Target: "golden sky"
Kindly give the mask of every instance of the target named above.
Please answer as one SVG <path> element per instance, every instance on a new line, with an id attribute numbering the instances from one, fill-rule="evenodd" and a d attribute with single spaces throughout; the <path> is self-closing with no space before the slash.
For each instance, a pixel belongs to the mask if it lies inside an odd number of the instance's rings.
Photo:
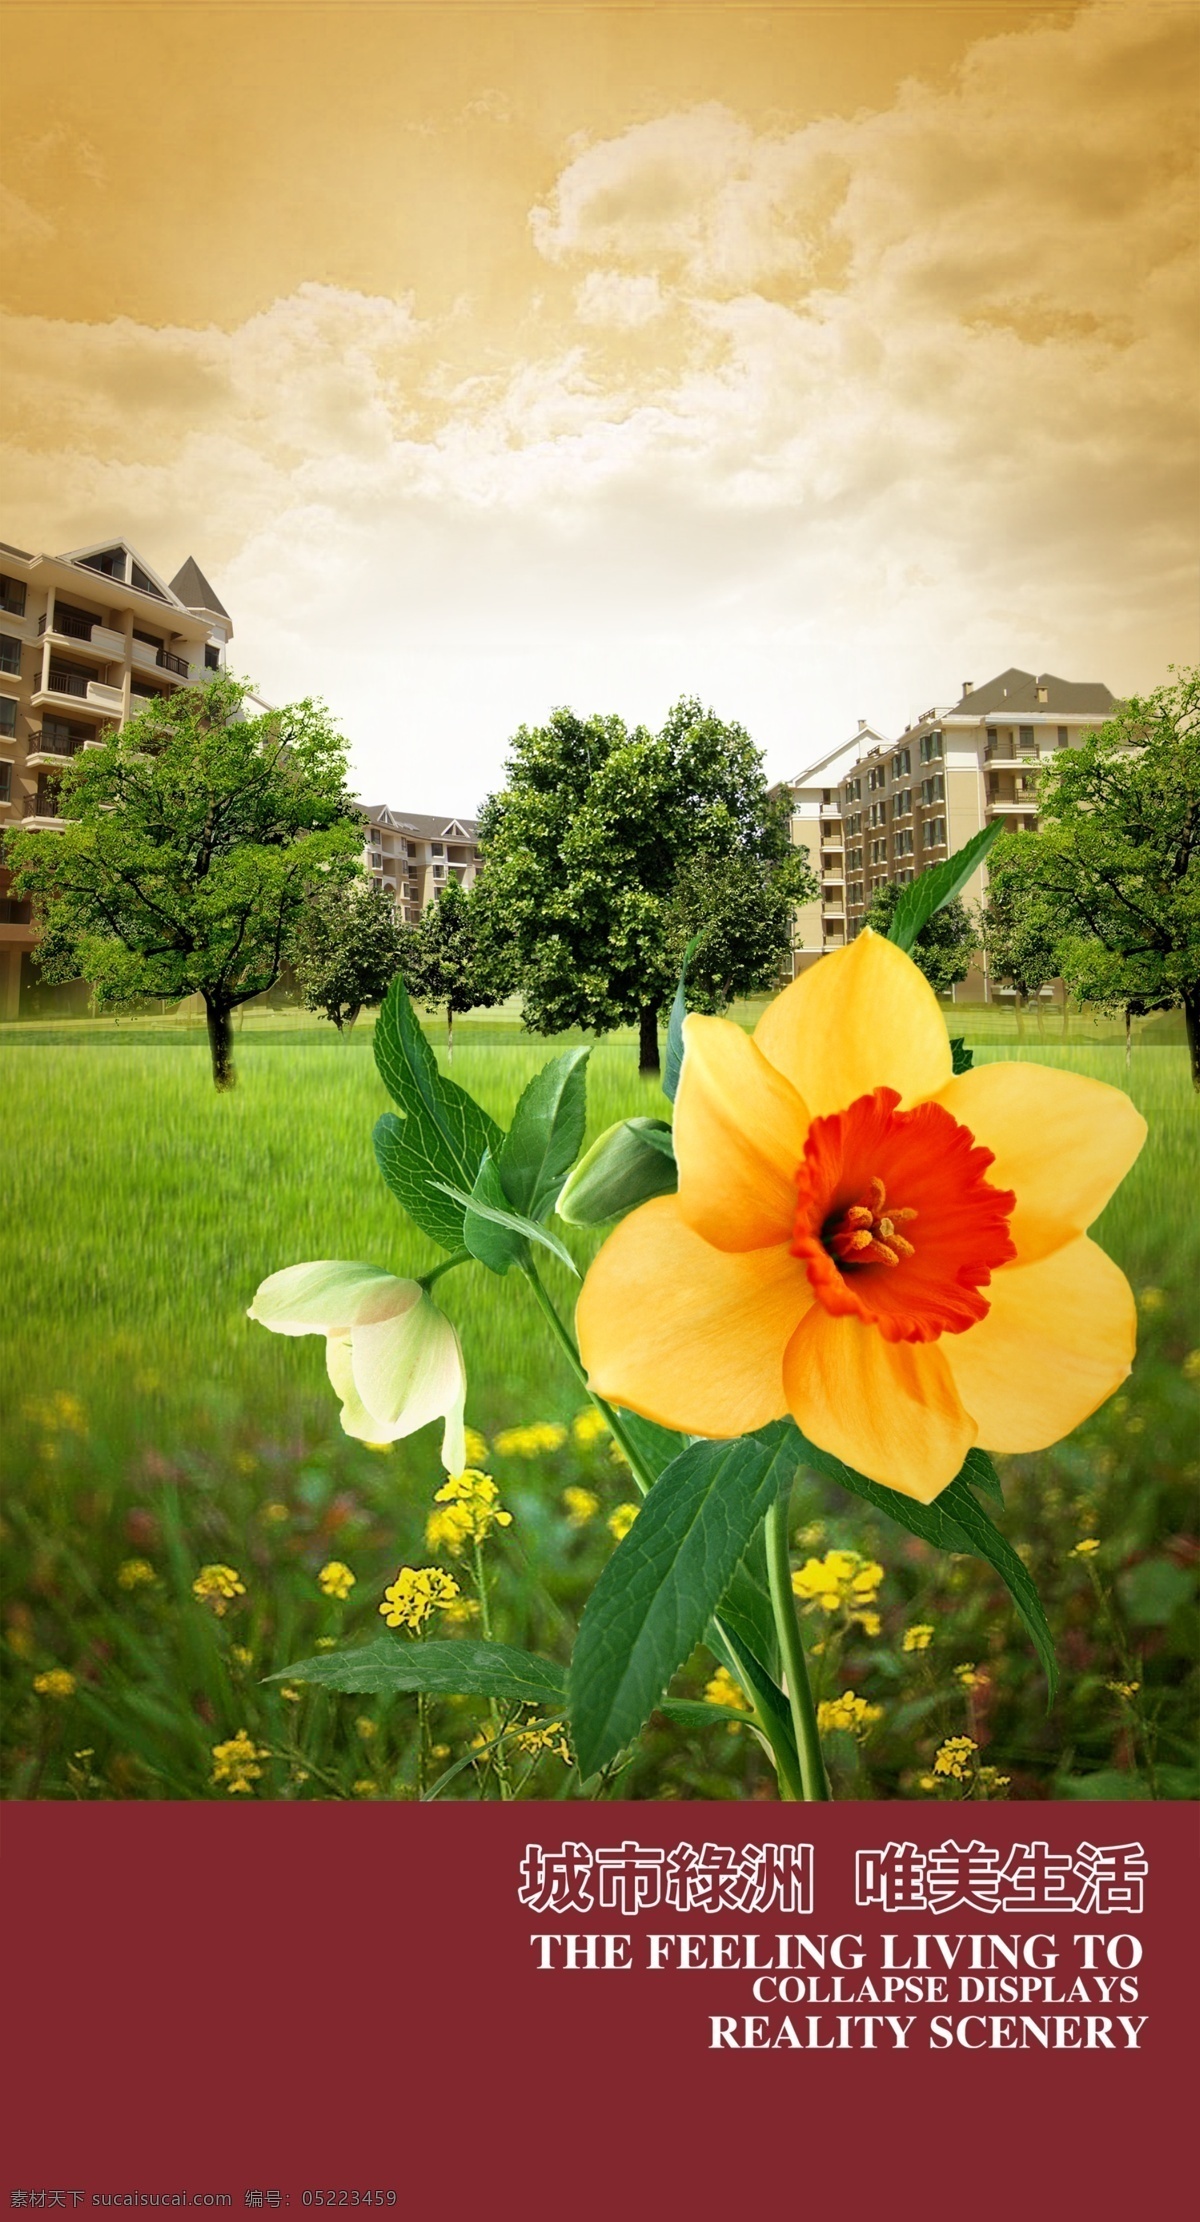
<path id="1" fill-rule="evenodd" d="M 7 85 L 0 196 L 5 228 L 3 539 L 57 549 L 120 533 L 167 573 L 193 552 L 234 614 L 237 660 L 273 698 L 324 693 L 351 734 L 362 789 L 417 808 L 471 808 L 495 777 L 508 733 L 561 700 L 656 722 L 679 692 L 698 692 L 755 732 L 777 773 L 793 771 L 865 717 L 885 731 L 1010 663 L 1142 687 L 1197 653 L 1195 107 L 1198 14 L 1195 4 L 838 6 L 485 4 L 165 4 L 0 5 Z"/>

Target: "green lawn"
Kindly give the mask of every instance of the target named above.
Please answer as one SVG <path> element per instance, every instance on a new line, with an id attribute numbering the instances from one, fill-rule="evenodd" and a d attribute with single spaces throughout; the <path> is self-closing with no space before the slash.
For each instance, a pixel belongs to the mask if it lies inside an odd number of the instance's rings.
<path id="1" fill-rule="evenodd" d="M 211 1748 L 244 1726 L 262 1751 L 256 1795 L 413 1794 L 417 1730 L 409 1704 L 282 1695 L 260 1677 L 336 1633 L 375 1633 L 380 1591 L 401 1561 L 424 1562 L 423 1526 L 439 1471 L 434 1430 L 381 1456 L 341 1436 L 318 1341 L 270 1337 L 244 1317 L 257 1282 L 279 1266 L 324 1255 L 367 1259 L 401 1272 L 425 1269 L 436 1253 L 401 1216 L 376 1173 L 369 1133 L 386 1100 L 374 1070 L 368 1021 L 347 1041 L 285 1013 L 249 1017 L 238 1039 L 239 1087 L 225 1098 L 212 1091 L 202 1029 L 169 1021 L 38 1023 L 0 1029 L 9 1149 L 3 1239 L 9 1351 L 0 1406 L 6 1467 L 7 1789 L 12 1795 L 213 1795 Z M 961 1008 L 947 1017 L 983 1058 L 1015 1054 L 1068 1065 L 1129 1089 L 1151 1123 L 1146 1151 L 1096 1230 L 1141 1296 L 1142 1344 L 1130 1390 L 1056 1451 L 1006 1463 L 1007 1532 L 1034 1564 L 1061 1647 L 1067 1693 L 1050 1718 L 1025 1642 L 989 1576 L 975 1562 L 938 1560 L 830 1489 L 796 1504 L 802 1556 L 844 1544 L 881 1560 L 880 1633 L 812 1625 L 831 1695 L 851 1687 L 883 1710 L 865 1743 L 835 1732 L 829 1750 L 843 1795 L 925 1795 L 938 1738 L 968 1731 L 1018 1795 L 1184 1794 L 1190 1786 L 1188 1517 L 1196 1478 L 1195 1389 L 1183 1366 L 1199 1341 L 1200 1227 L 1194 1205 L 1199 1114 L 1181 1045 L 1151 1026 L 1136 1043 L 1128 1075 L 1116 1028 L 1049 1016 L 1018 1042 L 1012 1013 Z M 515 1521 L 492 1551 L 498 1633 L 566 1657 L 575 1619 L 611 1543 L 605 1516 L 633 1492 L 605 1446 L 568 1443 L 561 1450 L 489 1460 Z M 439 1297 L 461 1326 L 471 1387 L 467 1418 L 485 1434 L 537 1420 L 568 1425 L 581 1403 L 524 1288 L 472 1268 L 441 1283 Z M 619 1781 L 622 1795 L 745 1796 L 766 1778 L 754 1741 L 735 1726 L 688 1731 L 655 1721 Z M 452 1073 L 503 1121 L 535 1066 L 558 1049 L 484 1016 L 458 1026 Z M 631 1038 L 609 1037 L 590 1060 L 590 1132 L 632 1112 L 665 1109 L 655 1085 L 639 1079 Z M 481 1708 L 447 1705 L 429 1722 L 423 1779 L 469 1750 Z M 190 1595 L 199 1566 L 216 1560 L 238 1569 L 246 1590 L 220 1619 Z M 358 1582 L 347 1606 L 322 1598 L 315 1575 L 330 1557 L 351 1564 Z M 521 1764 L 540 1795 L 573 1784 L 560 1759 L 530 1754 Z M 34 1677 L 59 1666 L 76 1678 L 69 1698 L 34 1691 Z M 927 1652 L 903 1651 L 903 1628 L 923 1619 L 939 1631 Z M 573 1523 L 561 1501 L 568 1486 L 588 1489 L 598 1509 Z M 446 1794 L 479 1795 L 492 1780 L 468 1765 Z M 699 1696 L 713 1667 L 699 1654 L 678 1687 Z M 129 1590 L 117 1570 L 136 1557 L 154 1574 Z M 988 1677 L 969 1691 L 952 1671 L 966 1663 Z M 1090 1560 L 1069 1555 L 1085 1534 L 1101 1542 Z M 570 1302 L 564 1268 L 546 1275 Z"/>

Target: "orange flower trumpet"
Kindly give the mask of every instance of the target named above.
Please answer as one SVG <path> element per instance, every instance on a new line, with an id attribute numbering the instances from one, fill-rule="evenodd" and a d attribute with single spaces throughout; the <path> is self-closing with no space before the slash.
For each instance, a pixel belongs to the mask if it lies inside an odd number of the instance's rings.
<path id="1" fill-rule="evenodd" d="M 1123 1091 L 1063 1070 L 1003 1061 L 955 1075 L 944 1020 L 933 991 L 909 956 L 869 931 L 798 978 L 768 1006 L 752 1036 L 723 1018 L 689 1015 L 673 1127 L 679 1191 L 649 1200 L 617 1225 L 588 1272 L 576 1311 L 580 1350 L 595 1394 L 690 1435 L 734 1438 L 790 1413 L 810 1442 L 872 1479 L 928 1504 L 955 1477 L 969 1449 L 1033 1452 L 1065 1436 L 1112 1394 L 1129 1371 L 1135 1348 L 1135 1304 L 1123 1274 L 1085 1232 L 1139 1154 L 1146 1124 Z"/>

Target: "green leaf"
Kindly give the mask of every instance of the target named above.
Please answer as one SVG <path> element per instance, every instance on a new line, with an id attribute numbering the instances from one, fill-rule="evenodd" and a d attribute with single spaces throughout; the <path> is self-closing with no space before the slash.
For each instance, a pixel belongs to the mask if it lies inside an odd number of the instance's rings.
<path id="1" fill-rule="evenodd" d="M 974 1060 L 973 1051 L 965 1044 L 965 1038 L 952 1036 L 949 1041 L 952 1055 L 952 1073 L 958 1075 L 973 1068 Z"/>
<path id="2" fill-rule="evenodd" d="M 382 1177 L 396 1199 L 418 1228 L 449 1251 L 461 1247 L 463 1239 L 463 1211 L 447 1198 L 424 1150 L 428 1137 L 422 1135 L 417 1118 L 400 1119 L 395 1113 L 384 1113 L 376 1123 L 373 1133 L 374 1154 Z"/>
<path id="3" fill-rule="evenodd" d="M 702 1730 L 718 1723 L 732 1722 L 752 1730 L 756 1725 L 753 1715 L 747 1711 L 705 1701 L 683 1700 L 663 1698 L 653 1710 L 678 1725 Z"/>
<path id="4" fill-rule="evenodd" d="M 755 1655 L 740 1638 L 733 1628 L 724 1628 L 723 1614 L 721 1624 L 727 1646 L 733 1653 L 739 1674 L 753 1694 L 763 1716 L 771 1725 L 773 1741 L 785 1756 L 790 1769 L 794 1797 L 800 1797 L 801 1772 L 788 1700 L 771 1676 L 766 1673 Z M 724 1646 L 710 1636 L 709 1645 L 719 1657 Z"/>
<path id="5" fill-rule="evenodd" d="M 582 1616 L 569 1676 L 569 1698 L 574 1746 L 585 1778 L 606 1764 L 637 1734 L 671 1678 L 703 1635 L 760 1520 L 800 1458 L 800 1439 L 782 1424 L 755 1437 L 697 1443 L 684 1450 L 664 1471 L 644 1501 L 639 1517 L 604 1568 Z"/>
<path id="6" fill-rule="evenodd" d="M 548 1216 L 582 1145 L 586 1122 L 587 1048 L 573 1048 L 546 1065 L 530 1081 L 517 1104 L 508 1133 L 496 1159 L 504 1200 L 519 1213 L 539 1221 Z"/>
<path id="7" fill-rule="evenodd" d="M 973 1447 L 967 1454 L 960 1478 L 970 1482 L 976 1489 L 993 1501 L 1002 1506 L 1004 1501 L 1000 1480 L 992 1460 L 986 1452 Z"/>
<path id="8" fill-rule="evenodd" d="M 920 874 L 903 889 L 893 914 L 887 937 L 906 952 L 910 952 L 923 927 L 933 915 L 956 897 L 985 858 L 1003 829 L 1003 821 L 997 820 L 977 833 L 954 855 Z"/>
<path id="9" fill-rule="evenodd" d="M 421 1692 L 434 1695 L 483 1695 L 514 1704 L 539 1703 L 562 1707 L 565 1694 L 565 1671 L 553 1662 L 508 1645 L 471 1640 L 419 1640 L 385 1637 L 355 1649 L 325 1654 L 294 1664 L 267 1679 L 307 1681 L 334 1691 L 373 1694 Z"/>
<path id="10" fill-rule="evenodd" d="M 538 1223 L 503 1206 L 495 1204 L 477 1190 L 466 1192 L 455 1184 L 438 1182 L 434 1184 L 443 1188 L 446 1194 L 463 1207 L 464 1214 L 469 1210 L 473 1219 L 482 1219 L 509 1230 L 543 1246 L 564 1263 L 575 1277 L 580 1277 L 574 1260 L 559 1239 Z"/>
<path id="11" fill-rule="evenodd" d="M 497 1163 L 485 1152 L 472 1193 L 472 1208 L 465 1210 L 463 1222 L 463 1242 L 473 1257 L 499 1275 L 505 1275 L 514 1263 L 520 1263 L 528 1254 L 527 1238 L 492 1218 L 491 1212 L 508 1213 L 508 1200 L 502 1186 Z M 474 1208 L 475 1200 L 487 1208 L 487 1213 Z"/>
<path id="12" fill-rule="evenodd" d="M 759 1580 L 751 1569 L 754 1541 L 737 1569 L 720 1602 L 719 1619 L 724 1630 L 735 1632 L 772 1680 L 776 1680 L 779 1673 L 778 1641 L 769 1591 L 764 1578 Z"/>
<path id="13" fill-rule="evenodd" d="M 377 1022 L 374 1039 L 375 1058 L 380 1075 L 403 1115 L 403 1133 L 398 1135 L 395 1114 L 385 1114 L 375 1128 L 376 1157 L 385 1180 L 419 1227 L 451 1250 L 462 1244 L 462 1214 L 448 1214 L 444 1198 L 447 1182 L 470 1194 L 486 1149 L 495 1154 L 502 1140 L 500 1128 L 466 1091 L 440 1073 L 399 976 L 391 983 Z M 443 1184 L 441 1196 L 434 1200 L 439 1182 Z"/>
<path id="14" fill-rule="evenodd" d="M 1049 1700 L 1053 1701 L 1058 1679 L 1052 1636 L 1035 1586 L 1024 1565 L 972 1494 L 970 1483 L 987 1488 L 979 1473 L 986 1454 L 970 1452 L 959 1475 L 928 1505 L 872 1481 L 800 1436 L 802 1460 L 816 1471 L 848 1489 L 923 1540 L 949 1552 L 981 1556 L 1003 1580 L 1030 1635 L 1047 1679 Z"/>
<path id="15" fill-rule="evenodd" d="M 662 1080 L 663 1091 L 673 1103 L 677 1092 L 684 1049 L 683 1038 L 683 1026 L 687 1011 L 685 995 L 686 979 L 688 965 L 702 937 L 696 934 L 689 941 L 683 954 L 679 979 L 670 1014 Z"/>
<path id="16" fill-rule="evenodd" d="M 570 1225 L 595 1226 L 622 1216 L 654 1196 L 675 1191 L 678 1181 L 671 1130 L 666 1122 L 639 1116 L 615 1123 L 601 1135 L 569 1175 L 557 1199 L 557 1214 Z"/>

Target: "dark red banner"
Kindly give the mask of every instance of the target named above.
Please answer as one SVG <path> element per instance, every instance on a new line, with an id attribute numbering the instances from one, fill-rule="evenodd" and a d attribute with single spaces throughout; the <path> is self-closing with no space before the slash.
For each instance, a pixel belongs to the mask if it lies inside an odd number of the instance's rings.
<path id="1" fill-rule="evenodd" d="M 246 2211 L 370 2206 L 458 2215 L 487 2200 L 534 2217 L 715 2211 L 784 2194 L 796 2207 L 837 2198 L 844 2212 L 981 2218 L 1072 2211 L 1107 2222 L 1182 2184 L 1195 2060 L 1196 1809 L 1161 1805 L 520 1805 L 9 1806 L 5 1812 L 7 1928 L 5 2197 L 11 2209 L 204 2204 Z"/>

